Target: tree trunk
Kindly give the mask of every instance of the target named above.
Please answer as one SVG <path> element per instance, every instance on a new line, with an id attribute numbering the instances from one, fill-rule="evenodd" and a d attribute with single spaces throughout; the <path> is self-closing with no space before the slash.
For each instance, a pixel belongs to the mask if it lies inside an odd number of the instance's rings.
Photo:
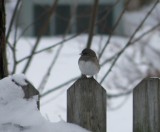
<path id="1" fill-rule="evenodd" d="M 7 71 L 7 63 L 6 54 L 6 50 L 5 35 L 5 7 L 4 2 L 5 4 L 4 0 L 0 0 L 0 79 L 1 79 L 7 76 L 8 72 Z"/>

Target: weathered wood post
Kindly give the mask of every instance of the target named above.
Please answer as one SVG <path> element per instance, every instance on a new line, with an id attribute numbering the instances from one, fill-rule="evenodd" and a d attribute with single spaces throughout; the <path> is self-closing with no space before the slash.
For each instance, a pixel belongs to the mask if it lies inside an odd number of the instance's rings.
<path id="1" fill-rule="evenodd" d="M 104 88 L 93 78 L 79 78 L 67 91 L 67 120 L 68 122 L 77 124 L 85 128 L 94 132 L 106 132 L 106 92 Z"/>
<path id="2" fill-rule="evenodd" d="M 26 80 L 27 81 L 27 85 L 26 86 L 22 86 L 22 88 L 24 92 L 25 96 L 24 94 L 24 98 L 28 99 L 31 98 L 36 95 L 38 96 L 37 104 L 37 108 L 40 109 L 40 96 L 39 92 L 30 82 Z"/>
<path id="3" fill-rule="evenodd" d="M 38 90 L 27 80 L 24 81 L 28 84 L 26 85 L 21 85 L 17 82 L 15 81 L 17 80 L 12 79 L 12 83 L 13 82 L 17 85 L 21 87 L 24 93 L 24 98 L 29 99 L 36 95 L 38 96 L 37 104 L 37 108 L 40 109 L 40 95 Z"/>
<path id="4" fill-rule="evenodd" d="M 158 78 L 147 78 L 143 80 L 142 80 L 138 86 L 134 89 L 133 96 L 133 132 L 160 132 L 160 79 Z"/>

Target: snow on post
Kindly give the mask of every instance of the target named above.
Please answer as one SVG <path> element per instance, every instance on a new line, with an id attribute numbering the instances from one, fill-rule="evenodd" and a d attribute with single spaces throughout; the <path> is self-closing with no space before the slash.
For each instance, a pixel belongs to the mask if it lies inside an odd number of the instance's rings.
<path id="1" fill-rule="evenodd" d="M 85 128 L 94 132 L 106 132 L 106 92 L 104 88 L 93 78 L 79 78 L 67 91 L 67 122 L 74 123 L 79 125 Z"/>
<path id="2" fill-rule="evenodd" d="M 160 132 L 160 115 L 159 117 L 160 109 L 160 79 L 158 78 L 147 78 L 143 80 L 142 81 L 134 90 L 133 95 L 133 132 Z"/>

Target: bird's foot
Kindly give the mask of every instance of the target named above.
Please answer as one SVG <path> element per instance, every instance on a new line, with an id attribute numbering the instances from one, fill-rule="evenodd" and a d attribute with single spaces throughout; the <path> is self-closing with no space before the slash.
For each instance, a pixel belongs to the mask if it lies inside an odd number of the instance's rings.
<path id="1" fill-rule="evenodd" d="M 92 76 L 88 77 L 91 79 L 94 79 L 94 77 Z"/>
<path id="2" fill-rule="evenodd" d="M 82 73 L 81 78 L 87 78 L 87 76 L 83 74 Z"/>

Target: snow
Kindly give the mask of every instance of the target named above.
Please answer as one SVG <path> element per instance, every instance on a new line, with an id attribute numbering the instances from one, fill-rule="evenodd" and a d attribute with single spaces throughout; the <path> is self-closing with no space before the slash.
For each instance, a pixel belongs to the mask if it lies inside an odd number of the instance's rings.
<path id="1" fill-rule="evenodd" d="M 122 56 L 121 56 L 109 75 L 105 81 L 102 85 L 106 89 L 108 93 L 114 94 L 132 89 L 146 76 L 159 76 L 160 66 L 160 60 L 159 62 L 160 54 L 160 45 L 159 28 L 144 37 L 139 41 L 129 46 Z M 50 74 L 50 77 L 46 85 L 44 92 L 53 88 L 63 83 L 69 79 L 80 75 L 80 72 L 78 68 L 78 63 L 79 54 L 86 45 L 87 39 L 87 35 L 83 34 L 65 43 L 60 55 L 57 61 Z M 112 132 L 132 132 L 132 95 L 129 95 L 128 98 L 124 97 L 111 99 L 108 101 L 107 122 L 107 131 Z M 111 57 L 120 51 L 124 47 L 128 40 L 130 35 L 132 34 L 152 5 L 151 6 L 145 7 L 141 10 L 133 12 L 129 12 L 125 13 L 123 21 L 125 26 L 125 32 L 127 37 L 113 36 L 100 62 L 102 64 L 106 59 Z M 66 121 L 66 92 L 67 88 L 69 88 L 71 84 L 69 84 L 63 87 L 44 98 L 41 99 L 41 112 L 43 116 L 53 122 L 61 120 L 61 118 Z M 58 46 L 57 47 L 36 55 L 35 56 L 28 71 L 25 76 L 33 83 L 36 88 L 38 88 L 40 83 L 54 56 L 57 50 Z M 18 60 L 28 55 L 35 42 L 35 38 L 23 38 L 19 40 L 16 50 L 17 50 L 17 56 Z M 136 38 L 148 30 L 159 22 L 159 16 L 160 4 L 158 4 L 153 12 L 139 32 L 136 34 Z M 98 53 L 102 48 L 106 42 L 108 38 L 107 36 L 100 36 L 96 35 L 93 39 L 92 49 Z M 61 41 L 62 37 L 45 37 L 41 40 L 37 51 Z M 103 76 L 108 69 L 111 64 L 110 60 L 106 65 L 102 67 L 96 79 L 99 81 Z M 14 94 L 9 97 L 0 93 L 1 96 L 8 99 L 8 102 L 16 97 L 23 97 L 20 91 L 16 93 L 13 91 L 7 90 Z M 48 130 L 51 126 L 44 123 L 43 125 L 34 125 L 39 126 L 39 130 L 37 127 L 31 127 L 36 131 L 47 130 L 42 126 L 47 126 Z M 20 76 L 13 77 L 20 85 L 25 85 L 24 77 Z M 19 128 L 12 124 L 6 124 L 0 127 L 7 130 L 7 125 L 11 125 L 8 131 L 12 128 L 12 130 L 19 131 Z M 26 62 L 25 61 L 18 65 L 16 73 L 21 73 Z M 9 68 L 12 72 L 12 66 L 13 62 L 10 52 L 8 52 L 9 64 Z M 25 104 L 32 108 L 34 108 L 29 105 L 34 105 L 33 100 L 27 100 L 33 103 L 27 103 L 27 101 L 19 101 L 19 104 Z M 48 123 L 54 125 L 58 130 L 59 125 L 65 126 L 67 124 L 61 121 L 57 123 Z M 120 104 L 124 102 L 126 100 L 123 106 L 115 110 L 114 109 Z M 7 103 L 2 98 L 1 103 Z M 23 126 L 28 123 L 22 122 Z M 24 110 L 26 114 L 28 109 Z M 1 116 L 8 115 L 8 114 L 4 113 L 5 114 Z M 11 43 L 13 38 L 10 38 Z M 20 88 L 15 85 L 14 87 Z M 35 123 L 36 121 L 32 122 L 31 123 Z M 1 91 L 6 91 L 6 89 Z M 21 106 L 22 108 L 26 106 Z M 7 116 L 7 121 L 9 120 Z M 15 97 L 11 97 L 15 95 Z"/>
<path id="2" fill-rule="evenodd" d="M 22 86 L 26 86 L 27 84 L 26 79 L 24 74 L 19 74 L 17 75 L 12 75 L 12 80 L 13 80 L 18 83 L 18 84 Z"/>
<path id="3" fill-rule="evenodd" d="M 152 35 L 154 36 L 147 39 L 144 39 L 135 44 L 130 46 L 119 59 L 115 67 L 109 75 L 106 80 L 103 84 L 103 87 L 106 88 L 108 93 L 118 93 L 124 90 L 132 89 L 142 79 L 147 75 L 148 71 L 155 72 L 155 69 L 159 69 L 159 54 L 153 51 L 155 49 L 160 49 L 158 31 L 156 31 L 148 36 Z M 55 87 L 71 78 L 81 75 L 78 66 L 78 62 L 79 54 L 85 45 L 87 36 L 83 35 L 66 43 L 65 43 L 64 47 L 60 56 L 51 72 L 50 77 L 47 84 L 44 92 Z M 72 84 L 70 84 L 56 91 L 52 94 L 47 97 L 41 99 L 41 112 L 44 117 L 48 117 L 52 122 L 58 121 L 60 120 L 59 115 L 62 119 L 66 120 L 66 89 Z M 132 101 L 131 96 L 129 101 L 120 109 L 116 111 L 107 111 L 108 115 L 107 117 L 108 123 L 107 127 L 108 131 L 117 132 L 117 131 L 130 132 L 132 131 L 132 112 L 131 108 Z M 29 80 L 38 88 L 40 82 L 42 78 L 49 66 L 57 48 L 52 49 L 54 50 L 49 51 L 39 54 L 35 55 L 34 60 L 29 70 L 26 75 Z M 109 45 L 105 51 L 105 53 L 100 63 L 101 63 L 106 59 L 112 56 L 122 49 L 127 41 L 127 38 L 113 37 Z M 33 45 L 35 40 L 34 38 L 24 38 L 19 41 L 17 49 L 18 59 L 20 59 L 28 55 L 30 49 Z M 54 37 L 52 38 L 44 38 L 40 44 L 39 49 L 41 49 L 61 40 L 61 37 Z M 98 74 L 97 80 L 100 80 L 110 65 L 108 62 L 104 67 L 103 66 Z M 97 44 L 100 40 L 100 36 L 95 36 L 93 42 L 93 48 L 97 53 L 98 49 Z M 124 99 L 114 99 L 115 101 L 110 100 L 109 103 L 114 105 L 113 107 L 120 103 Z M 21 72 L 25 63 L 24 61 L 23 63 L 18 65 L 17 74 Z M 103 37 L 102 44 L 106 43 L 107 37 Z M 27 40 L 31 42 L 29 46 Z M 153 69 L 149 64 L 153 64 Z M 150 47 L 150 46 L 154 48 L 152 50 Z M 135 64 L 139 64 L 136 67 Z M 20 45 L 23 44 L 23 47 Z"/>
<path id="4" fill-rule="evenodd" d="M 90 132 L 74 124 L 63 122 L 65 121 L 60 121 L 55 123 L 51 123 L 51 122 L 46 120 L 41 114 L 37 108 L 37 103 L 36 105 L 37 100 L 35 97 L 28 99 L 24 99 L 24 94 L 20 84 L 25 85 L 23 84 L 27 85 L 25 81 L 26 79 L 24 75 L 21 74 L 15 75 L 4 78 L 5 79 L 0 80 L 0 132 Z M 13 83 L 13 78 L 15 79 L 14 81 Z M 20 85 L 16 85 L 19 83 Z"/>

